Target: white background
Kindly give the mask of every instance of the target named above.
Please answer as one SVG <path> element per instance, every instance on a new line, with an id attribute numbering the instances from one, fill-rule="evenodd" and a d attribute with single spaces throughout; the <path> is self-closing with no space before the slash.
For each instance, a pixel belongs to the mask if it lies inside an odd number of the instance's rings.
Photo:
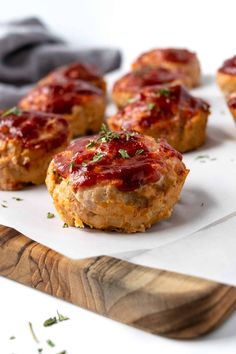
<path id="1" fill-rule="evenodd" d="M 139 1 L 135 0 L 82 0 L 78 1 L 68 0 L 64 1 L 54 0 L 1 0 L 0 21 L 32 15 L 40 16 L 54 32 L 64 36 L 72 45 L 89 47 L 94 45 L 119 47 L 124 51 L 125 67 L 142 51 L 157 46 L 181 46 L 189 48 L 198 53 L 205 72 L 212 72 L 221 64 L 222 60 L 236 53 L 235 30 L 235 18 L 236 2 L 228 0 L 222 1 L 165 0 L 160 1 L 148 0 Z M 68 349 L 68 354 L 89 353 L 118 353 L 132 351 L 139 353 L 146 351 L 150 353 L 170 353 L 174 351 L 181 354 L 210 353 L 235 353 L 235 337 L 236 319 L 235 315 L 218 330 L 211 335 L 196 341 L 173 341 L 147 334 L 90 313 L 4 279 L 0 277 L 0 354 L 28 354 L 37 352 L 37 347 L 30 337 L 27 326 L 27 321 L 32 321 L 39 337 L 44 341 L 49 338 L 59 345 L 55 348 L 46 350 L 42 353 L 57 353 L 63 349 Z M 54 315 L 56 309 L 69 316 L 71 320 L 49 329 L 42 328 L 42 323 L 45 318 Z M 17 337 L 15 341 L 7 340 L 12 334 Z"/>

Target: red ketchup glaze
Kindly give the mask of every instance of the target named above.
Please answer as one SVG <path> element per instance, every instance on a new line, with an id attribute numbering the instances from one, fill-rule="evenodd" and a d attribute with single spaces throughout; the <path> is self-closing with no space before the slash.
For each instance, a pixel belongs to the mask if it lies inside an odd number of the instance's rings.
<path id="1" fill-rule="evenodd" d="M 236 75 L 236 56 L 233 56 L 233 57 L 224 61 L 222 66 L 220 67 L 218 71 L 224 73 L 231 75 Z"/>
<path id="2" fill-rule="evenodd" d="M 69 178 L 73 188 L 76 192 L 77 188 L 90 187 L 100 183 L 109 181 L 121 191 L 132 191 L 148 183 L 154 183 L 158 181 L 162 175 L 168 173 L 167 165 L 165 160 L 169 157 L 174 157 L 182 160 L 182 155 L 172 148 L 164 141 L 158 144 L 151 138 L 144 137 L 136 133 L 132 133 L 127 141 L 127 133 L 118 132 L 118 137 L 108 142 L 103 143 L 98 141 L 99 136 L 94 136 L 93 140 L 97 142 L 94 148 L 86 148 L 86 145 L 92 140 L 86 137 L 78 139 L 67 148 L 66 152 L 58 154 L 54 157 L 55 171 L 63 178 Z M 119 152 L 119 148 L 125 150 L 130 158 L 123 158 Z M 97 161 L 93 162 L 94 156 L 97 156 L 102 153 L 102 157 Z M 142 154 L 136 153 L 142 149 Z M 82 163 L 86 163 L 85 167 Z"/>
<path id="3" fill-rule="evenodd" d="M 24 98 L 23 98 L 21 102 L 27 101 L 28 104 L 32 110 L 38 110 L 46 112 L 50 112 L 58 114 L 66 114 L 70 113 L 74 105 L 78 105 L 82 104 L 87 100 L 89 100 L 95 96 L 102 96 L 102 91 L 96 87 L 90 84 L 83 81 L 78 80 L 76 81 L 60 80 L 55 82 L 43 85 L 37 86 Z"/>
<path id="4" fill-rule="evenodd" d="M 143 128 L 148 128 L 152 125 L 161 121 L 166 121 L 176 117 L 177 116 L 184 121 L 190 119 L 200 110 L 207 112 L 209 112 L 209 105 L 201 99 L 191 96 L 183 86 L 179 85 L 175 85 L 168 88 L 158 87 L 147 87 L 140 91 L 136 101 L 127 105 L 115 115 L 114 123 L 121 122 L 122 126 L 121 129 L 131 129 L 138 124 Z"/>
<path id="5" fill-rule="evenodd" d="M 65 77 L 63 78 L 74 80 L 81 80 L 90 81 L 97 80 L 101 79 L 101 77 L 96 69 L 86 64 L 87 65 L 80 63 L 77 62 L 60 68 L 51 73 L 52 76 Z"/>
<path id="6" fill-rule="evenodd" d="M 190 50 L 184 49 L 166 48 L 164 49 L 159 49 L 161 56 L 162 54 L 163 59 L 171 62 L 182 63 L 187 63 L 191 61 L 196 58 L 196 57 L 195 53 L 188 51 Z M 157 50 L 158 52 L 158 49 Z"/>
<path id="7" fill-rule="evenodd" d="M 134 91 L 139 91 L 139 89 L 146 86 L 166 84 L 170 83 L 174 81 L 182 78 L 181 74 L 177 72 L 174 72 L 164 68 L 155 68 L 145 67 L 141 69 L 127 74 L 119 80 L 117 82 L 114 87 L 122 89 L 127 89 L 125 88 L 131 89 Z"/>
<path id="8" fill-rule="evenodd" d="M 4 117 L 0 116 L 0 140 L 7 141 L 12 139 L 16 139 L 20 141 L 25 148 L 29 148 L 38 149 L 42 148 L 48 151 L 55 149 L 59 147 L 67 141 L 69 133 L 68 123 L 65 119 L 59 116 L 38 112 L 22 111 L 18 115 L 14 114 L 10 114 Z"/>

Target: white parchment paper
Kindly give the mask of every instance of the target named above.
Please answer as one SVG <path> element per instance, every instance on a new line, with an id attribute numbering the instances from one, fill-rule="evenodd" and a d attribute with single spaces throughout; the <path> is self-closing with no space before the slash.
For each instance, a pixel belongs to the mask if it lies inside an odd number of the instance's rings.
<path id="1" fill-rule="evenodd" d="M 173 242 L 193 233 L 207 225 L 235 211 L 236 181 L 236 128 L 232 118 L 228 112 L 220 92 L 212 82 L 206 82 L 205 86 L 195 92 L 209 101 L 212 106 L 212 115 L 210 116 L 206 143 L 204 147 L 195 152 L 184 154 L 184 160 L 190 172 L 183 190 L 180 201 L 176 206 L 172 216 L 169 220 L 158 223 L 145 233 L 130 235 L 118 234 L 86 229 L 68 228 L 63 228 L 63 223 L 54 209 L 52 201 L 44 186 L 34 187 L 18 192 L 0 192 L 0 203 L 6 204 L 6 208 L 0 206 L 0 223 L 15 228 L 35 240 L 73 258 L 82 258 L 99 255 L 109 255 L 123 252 L 155 248 Z M 55 213 L 55 218 L 47 219 L 47 212 Z M 12 197 L 18 197 L 24 200 L 17 201 Z"/>

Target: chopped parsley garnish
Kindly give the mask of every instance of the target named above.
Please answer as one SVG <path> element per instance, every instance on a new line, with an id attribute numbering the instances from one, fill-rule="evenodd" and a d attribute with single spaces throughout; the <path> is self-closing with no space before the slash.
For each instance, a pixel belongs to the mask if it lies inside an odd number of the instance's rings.
<path id="1" fill-rule="evenodd" d="M 92 162 L 96 162 L 100 160 L 104 155 L 104 153 L 100 152 L 101 153 L 97 153 L 97 154 L 93 156 Z"/>
<path id="2" fill-rule="evenodd" d="M 98 141 L 103 142 L 101 143 L 108 142 L 115 139 L 119 139 L 119 134 L 116 133 L 109 130 L 109 128 L 104 124 L 103 123 L 100 131 L 100 138 L 99 136 Z"/>
<path id="3" fill-rule="evenodd" d="M 69 171 L 70 173 L 73 172 L 73 169 L 75 165 L 75 161 L 72 161 L 69 166 Z"/>
<path id="4" fill-rule="evenodd" d="M 0 205 L 4 208 L 7 208 L 8 206 L 4 204 L 2 204 Z"/>
<path id="5" fill-rule="evenodd" d="M 195 160 L 205 159 L 209 159 L 209 155 L 200 155 L 196 157 Z"/>
<path id="6" fill-rule="evenodd" d="M 156 95 L 160 97 L 161 96 L 167 97 L 170 96 L 170 90 L 166 88 L 161 88 L 157 93 Z"/>
<path id="7" fill-rule="evenodd" d="M 70 226 L 66 223 L 64 223 L 63 226 L 63 228 L 68 228 Z"/>
<path id="8" fill-rule="evenodd" d="M 8 339 L 13 340 L 17 338 L 14 336 L 12 336 Z"/>
<path id="9" fill-rule="evenodd" d="M 43 352 L 43 348 L 38 348 L 38 353 L 42 353 Z"/>
<path id="10" fill-rule="evenodd" d="M 21 198 L 15 197 L 13 197 L 11 198 L 17 201 L 23 201 L 23 199 Z"/>
<path id="11" fill-rule="evenodd" d="M 54 318 L 50 318 L 44 321 L 44 324 L 43 322 L 44 327 L 48 327 L 53 325 L 57 323 L 58 322 L 56 317 L 52 317 Z"/>
<path id="12" fill-rule="evenodd" d="M 148 110 L 152 110 L 155 106 L 155 103 L 151 102 L 150 101 L 147 105 Z"/>
<path id="13" fill-rule="evenodd" d="M 55 345 L 52 341 L 52 340 L 49 339 L 46 341 L 49 346 L 51 347 L 55 347 Z"/>
<path id="14" fill-rule="evenodd" d="M 130 138 L 136 135 L 136 133 L 134 132 L 125 132 L 126 140 L 127 141 L 129 141 Z"/>
<path id="15" fill-rule="evenodd" d="M 86 162 L 82 162 L 82 166 L 85 167 L 87 166 L 87 163 Z"/>
<path id="16" fill-rule="evenodd" d="M 21 110 L 17 107 L 13 107 L 9 109 L 4 112 L 1 116 L 1 117 L 5 117 L 9 115 L 13 114 L 18 116 L 21 115 Z"/>
<path id="17" fill-rule="evenodd" d="M 138 101 L 140 99 L 137 97 L 132 97 L 134 98 L 129 98 L 127 101 L 128 104 L 130 104 Z"/>
<path id="18" fill-rule="evenodd" d="M 31 322 L 29 322 L 29 327 L 31 334 L 33 338 L 36 343 L 39 343 L 39 341 L 33 329 L 33 326 Z"/>
<path id="19" fill-rule="evenodd" d="M 54 218 L 55 216 L 53 213 L 49 212 L 47 214 L 47 218 L 50 219 Z"/>
<path id="20" fill-rule="evenodd" d="M 67 352 L 65 351 L 63 351 L 59 353 L 57 354 L 67 354 Z"/>
<path id="21" fill-rule="evenodd" d="M 140 155 L 144 153 L 144 149 L 137 149 L 135 153 L 135 155 Z"/>
<path id="22" fill-rule="evenodd" d="M 130 158 L 130 157 L 126 150 L 124 149 L 119 149 L 118 151 L 121 156 L 126 159 L 129 158 Z"/>
<path id="23" fill-rule="evenodd" d="M 86 145 L 87 150 L 88 149 L 90 149 L 96 145 L 96 141 L 92 140 Z"/>

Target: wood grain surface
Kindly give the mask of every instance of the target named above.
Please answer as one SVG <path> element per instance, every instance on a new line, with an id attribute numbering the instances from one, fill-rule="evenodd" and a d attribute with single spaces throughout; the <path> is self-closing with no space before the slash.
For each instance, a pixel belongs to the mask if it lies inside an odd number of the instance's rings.
<path id="1" fill-rule="evenodd" d="M 0 271 L 1 275 L 82 307 L 113 319 L 152 333 L 175 338 L 193 338 L 209 332 L 221 323 L 234 309 L 236 305 L 236 288 L 211 281 L 156 269 L 135 265 L 131 263 L 107 256 L 103 256 L 81 260 L 74 260 L 66 257 L 28 238 L 11 228 L 0 226 Z"/>

